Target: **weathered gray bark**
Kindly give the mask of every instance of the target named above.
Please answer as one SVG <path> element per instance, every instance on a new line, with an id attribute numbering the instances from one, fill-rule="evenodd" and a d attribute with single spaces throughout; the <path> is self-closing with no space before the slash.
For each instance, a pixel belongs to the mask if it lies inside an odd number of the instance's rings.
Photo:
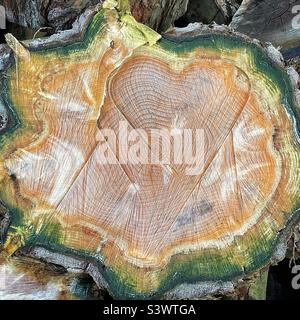
<path id="1" fill-rule="evenodd" d="M 292 58 L 292 57 L 300 54 L 300 20 L 297 16 L 297 12 L 300 13 L 295 6 L 300 4 L 300 0 L 280 0 L 282 1 L 267 0 L 263 1 L 259 0 L 244 0 L 238 11 L 236 13 L 230 26 L 239 32 L 244 33 L 254 38 L 267 42 L 271 42 L 273 45 L 282 47 L 285 58 Z"/>
<path id="2" fill-rule="evenodd" d="M 218 24 L 228 24 L 237 10 L 242 0 L 201 0 L 203 1 L 195 0 L 189 0 L 189 2 L 186 14 L 181 19 L 182 23 L 185 24 L 196 22 L 201 22 L 207 24 L 214 22 Z"/>
<path id="3" fill-rule="evenodd" d="M 6 232 L 9 226 L 11 220 L 9 214 L 9 213 L 4 206 L 0 203 L 0 244 L 3 244 L 4 242 Z"/>
<path id="4" fill-rule="evenodd" d="M 100 2 L 100 0 L 23 0 L 17 0 L 13 1 L 9 0 L 0 0 L 0 5 L 4 6 L 6 10 L 6 16 L 8 21 L 33 29 L 38 29 L 44 27 L 50 27 L 59 30 L 68 28 L 77 17 L 88 7 Z"/>
<path id="5" fill-rule="evenodd" d="M 291 239 L 289 241 L 288 245 L 287 258 L 290 259 L 291 263 L 294 263 L 295 261 L 300 259 L 300 224 L 294 228 Z"/>
<path id="6" fill-rule="evenodd" d="M 130 0 L 131 7 L 132 13 L 138 21 L 142 22 L 146 24 L 152 28 L 161 32 L 165 31 L 174 25 L 174 22 L 180 17 L 185 14 L 189 0 L 169 0 L 165 1 L 157 0 L 150 0 L 146 1 L 140 0 Z"/>
<path id="7" fill-rule="evenodd" d="M 0 0 L 0 4 L 5 7 L 6 11 L 6 17 L 8 21 L 19 24 L 25 27 L 38 28 L 42 25 L 46 25 L 46 20 L 45 20 L 48 1 L 42 0 L 29 1 L 25 0 L 17 0 L 13 1 L 9 0 Z"/>
<path id="8" fill-rule="evenodd" d="M 45 27 L 49 27 L 55 30 L 60 30 L 69 28 L 74 21 L 86 8 L 102 2 L 101 0 L 17 0 L 13 1 L 9 0 L 0 0 L 0 5 L 3 5 L 6 9 L 7 20 L 14 23 L 36 30 Z M 150 0 L 146 1 L 142 0 L 130 0 L 131 9 L 133 14 L 137 20 L 146 24 L 156 30 L 161 31 L 165 31 L 173 25 L 175 21 L 185 13 L 187 8 L 188 0 Z"/>

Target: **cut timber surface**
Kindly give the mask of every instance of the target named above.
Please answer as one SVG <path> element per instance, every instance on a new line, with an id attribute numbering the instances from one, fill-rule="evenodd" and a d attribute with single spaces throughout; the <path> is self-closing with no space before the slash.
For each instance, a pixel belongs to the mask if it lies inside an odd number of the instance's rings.
<path id="1" fill-rule="evenodd" d="M 80 41 L 73 39 L 68 43 L 60 39 L 37 40 L 24 46 L 9 36 L 8 41 L 14 52 L 15 62 L 6 72 L 7 76 L 2 95 L 3 104 L 15 124 L 1 130 L 0 187 L 1 201 L 10 212 L 12 222 L 6 247 L 11 254 L 21 246 L 26 245 L 50 257 L 46 250 L 61 257 L 65 255 L 88 261 L 94 260 L 105 286 L 115 298 L 146 298 L 163 296 L 190 297 L 196 285 L 205 285 L 197 292 L 208 293 L 218 286 L 229 291 L 236 280 L 258 271 L 280 257 L 280 251 L 293 224 L 299 219 L 300 157 L 298 120 L 293 86 L 285 70 L 268 56 L 267 50 L 241 36 L 224 31 L 206 30 L 198 33 L 178 31 L 160 39 L 153 31 L 135 23 L 129 18 L 119 20 L 118 12 L 113 7 L 99 10 L 88 25 L 82 25 L 83 35 Z M 199 175 L 186 175 L 186 166 L 175 164 L 124 164 L 119 161 L 119 155 L 110 149 L 116 164 L 105 165 L 100 162 L 103 138 L 101 128 L 117 130 L 120 121 L 127 123 L 129 129 L 171 129 L 179 131 L 183 129 L 203 129 L 205 134 L 204 167 Z M 89 271 L 95 276 L 95 267 L 88 266 Z M 61 258 L 61 265 L 67 260 Z"/>

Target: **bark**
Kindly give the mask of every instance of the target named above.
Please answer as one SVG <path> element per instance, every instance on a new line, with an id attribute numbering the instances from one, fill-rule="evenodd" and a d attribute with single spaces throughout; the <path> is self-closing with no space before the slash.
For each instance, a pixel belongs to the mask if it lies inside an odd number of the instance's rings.
<path id="1" fill-rule="evenodd" d="M 3 244 L 4 242 L 6 233 L 9 227 L 11 221 L 10 217 L 9 212 L 1 203 L 0 205 L 0 244 Z"/>
<path id="2" fill-rule="evenodd" d="M 0 277 L 1 283 L 0 294 L 2 300 L 76 300 L 81 299 L 104 300 L 108 297 L 106 291 L 100 289 L 90 276 L 83 271 L 78 273 L 78 270 L 69 271 L 65 268 L 56 264 L 51 263 L 49 258 L 44 262 L 42 258 L 38 260 L 34 255 L 33 257 L 28 253 L 24 253 L 20 252 L 13 257 L 8 258 L 3 251 L 0 250 Z"/>
<path id="3" fill-rule="evenodd" d="M 299 47 L 300 43 L 300 33 L 299 18 L 297 18 L 297 14 L 300 10 L 296 10 L 295 6 L 300 4 L 300 1 L 294 0 L 275 1 L 271 0 L 262 1 L 258 0 L 244 0 L 239 9 L 234 16 L 231 25 L 236 31 L 244 33 L 252 37 L 265 42 L 270 42 L 275 46 L 279 46 L 282 48 L 285 58 L 292 58 L 300 53 Z"/>
<path id="4" fill-rule="evenodd" d="M 25 27 L 36 30 L 45 27 L 50 27 L 56 30 L 66 29 L 69 28 L 76 18 L 88 7 L 100 2 L 97 0 L 66 0 L 68 1 L 60 0 L 18 0 L 14 1 L 8 0 L 1 0 L 0 5 L 4 6 L 6 10 L 7 20 Z"/>
<path id="5" fill-rule="evenodd" d="M 19 24 L 25 27 L 29 27 L 35 29 L 46 24 L 47 9 L 48 1 L 42 0 L 28 1 L 18 0 L 14 1 L 8 0 L 1 0 L 0 5 L 4 6 L 6 11 L 6 17 L 8 21 Z"/>
<path id="6" fill-rule="evenodd" d="M 178 20 L 178 26 L 188 25 L 189 23 L 200 22 L 207 24 L 214 22 L 218 24 L 228 24 L 237 10 L 240 4 L 240 0 L 206 0 L 202 1 L 194 0 L 189 0 L 186 14 Z"/>
<path id="7" fill-rule="evenodd" d="M 140 0 L 130 0 L 131 7 L 132 13 L 138 21 L 144 23 L 154 29 L 160 32 L 164 32 L 174 25 L 174 22 L 183 15 L 186 11 L 189 0 L 170 0 L 166 1 L 156 0 L 150 0 L 146 1 Z"/>
<path id="8" fill-rule="evenodd" d="M 299 77 L 300 71 L 300 56 L 296 56 L 292 58 L 287 60 L 286 63 L 288 66 L 292 67 L 292 69 L 296 70 L 296 75 L 294 72 L 294 81 L 299 89 L 300 89 L 300 81 Z M 300 98 L 299 96 L 299 100 L 300 102 Z"/>
<path id="9" fill-rule="evenodd" d="M 45 27 L 49 27 L 58 30 L 68 29 L 77 17 L 87 8 L 102 2 L 101 0 L 52 0 L 18 0 L 14 1 L 8 0 L 0 0 L 0 5 L 5 6 L 8 21 L 18 24 L 22 26 L 36 30 Z M 189 0 L 169 0 L 165 1 L 157 0 L 150 0 L 146 1 L 140 0 L 130 0 L 130 4 L 132 13 L 138 21 L 143 23 L 158 31 L 165 31 L 171 27 L 177 19 L 185 13 L 187 6 Z"/>

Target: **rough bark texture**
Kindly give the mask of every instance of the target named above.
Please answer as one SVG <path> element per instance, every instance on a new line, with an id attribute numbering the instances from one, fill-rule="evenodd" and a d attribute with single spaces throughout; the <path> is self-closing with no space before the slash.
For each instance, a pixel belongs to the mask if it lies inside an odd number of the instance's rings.
<path id="1" fill-rule="evenodd" d="M 10 217 L 9 213 L 6 209 L 1 203 L 0 206 L 0 244 L 3 244 L 5 239 L 5 235 L 7 231 L 11 220 Z"/>
<path id="2" fill-rule="evenodd" d="M 178 24 L 181 25 L 187 25 L 188 23 L 201 22 L 207 24 L 214 22 L 221 24 L 228 24 L 237 10 L 239 6 L 241 1 L 237 0 L 206 0 L 202 1 L 196 0 L 189 0 L 186 14 L 181 18 L 179 19 Z"/>
<path id="3" fill-rule="evenodd" d="M 244 0 L 238 11 L 233 18 L 231 25 L 235 30 L 241 32 L 265 42 L 271 42 L 273 45 L 282 47 L 285 56 L 291 58 L 296 55 L 299 55 L 300 36 L 300 26 L 296 28 L 299 23 L 299 18 L 297 18 L 297 14 L 300 10 L 296 10 L 295 6 L 300 4 L 300 0 L 288 0 L 278 1 L 268 0 L 264 1 L 256 0 Z"/>
<path id="4" fill-rule="evenodd" d="M 175 21 L 185 13 L 188 5 L 188 0 L 170 0 L 166 1 L 156 0 L 150 0 L 146 1 L 140 0 L 130 0 L 131 7 L 132 13 L 138 21 L 142 22 L 146 24 L 152 28 L 161 32 L 165 31 L 171 27 Z"/>
<path id="5" fill-rule="evenodd" d="M 88 7 L 100 2 L 99 0 L 65 0 L 17 0 L 13 1 L 9 0 L 1 0 L 0 4 L 5 7 L 8 21 L 33 29 L 38 29 L 44 27 L 51 27 L 58 30 L 69 28 L 74 20 Z"/>
<path id="6" fill-rule="evenodd" d="M 70 271 L 59 265 L 41 261 L 42 259 L 31 258 L 29 254 L 22 254 L 21 252 L 13 257 L 7 257 L 4 252 L 0 250 L 0 279 L 1 283 L 0 290 L 0 300 L 64 300 L 93 299 L 101 300 L 109 298 L 106 292 L 100 289 L 90 276 L 83 272 Z"/>
<path id="7" fill-rule="evenodd" d="M 296 70 L 296 71 L 298 75 L 300 74 L 300 56 L 296 56 L 288 60 L 287 61 L 287 65 L 291 67 L 295 70 Z M 299 89 L 300 89 L 300 85 L 299 76 L 297 78 L 297 75 L 295 76 L 295 80 Z"/>
<path id="8" fill-rule="evenodd" d="M 38 29 L 44 27 L 49 27 L 57 30 L 68 29 L 74 21 L 86 8 L 102 2 L 101 0 L 66 0 L 18 0 L 14 1 L 8 0 L 1 0 L 0 5 L 5 6 L 8 21 L 33 29 Z M 189 0 L 169 0 L 165 1 L 157 0 L 130 0 L 131 10 L 133 14 L 138 21 L 143 23 L 158 31 L 165 31 L 172 26 L 174 22 L 185 13 L 187 6 Z"/>

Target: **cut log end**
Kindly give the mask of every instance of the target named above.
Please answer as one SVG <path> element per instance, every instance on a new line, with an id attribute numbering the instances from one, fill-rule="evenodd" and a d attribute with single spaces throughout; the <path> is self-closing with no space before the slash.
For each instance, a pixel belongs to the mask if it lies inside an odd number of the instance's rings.
<path id="1" fill-rule="evenodd" d="M 280 257 L 280 249 L 287 240 L 289 232 L 298 219 L 300 175 L 299 170 L 299 132 L 295 90 L 287 73 L 261 46 L 227 29 L 188 30 L 167 35 L 150 47 L 148 31 L 126 20 L 121 23 L 117 11 L 113 9 L 102 9 L 94 17 L 84 32 L 80 42 L 72 40 L 62 45 L 57 43 L 26 45 L 30 54 L 28 59 L 19 59 L 8 71 L 9 75 L 3 96 L 4 104 L 16 119 L 17 125 L 2 134 L 0 166 L 1 198 L 11 212 L 13 225 L 18 227 L 26 245 L 41 247 L 51 251 L 92 260 L 99 266 L 102 281 L 115 298 L 145 298 L 156 296 L 184 296 L 182 286 L 187 283 L 185 295 L 191 297 L 194 292 L 200 295 L 212 290 L 232 290 L 232 284 L 238 279 L 258 271 Z M 202 131 L 205 143 L 192 139 L 188 145 L 194 152 L 201 143 L 202 169 L 188 174 L 195 163 L 180 163 L 171 158 L 169 162 L 132 163 L 121 159 L 119 139 L 115 144 L 102 132 L 119 132 L 121 122 L 129 133 L 138 128 L 139 147 L 152 155 L 154 151 L 147 137 L 151 136 L 152 129 L 179 134 L 185 130 Z M 100 161 L 108 152 L 113 163 L 104 164 Z M 168 155 L 161 149 L 158 155 L 163 158 Z M 176 143 L 171 139 L 171 148 Z"/>

